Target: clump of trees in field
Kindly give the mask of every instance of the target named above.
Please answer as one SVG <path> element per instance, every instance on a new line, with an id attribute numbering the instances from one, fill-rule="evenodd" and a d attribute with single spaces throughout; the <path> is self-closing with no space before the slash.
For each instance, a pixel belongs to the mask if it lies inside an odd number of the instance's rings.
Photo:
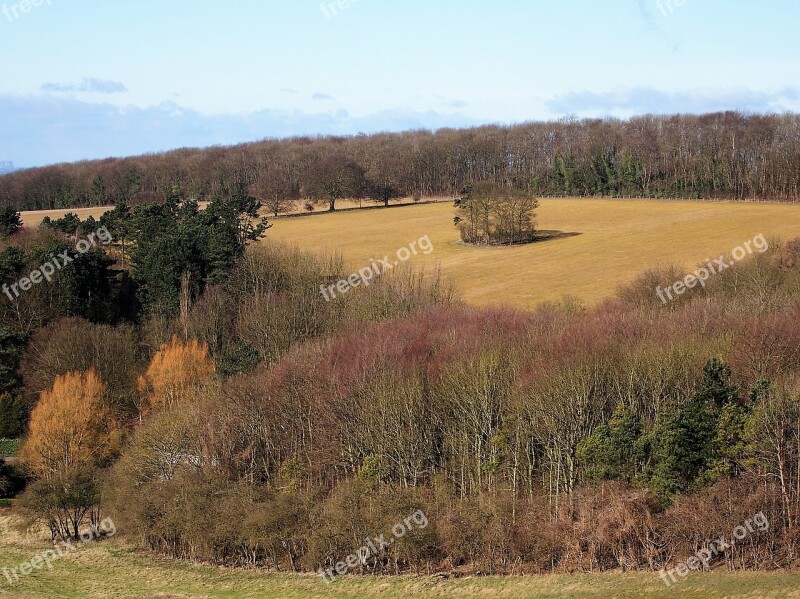
<path id="1" fill-rule="evenodd" d="M 151 203 L 178 191 L 188 198 L 203 200 L 254 196 L 274 215 L 293 210 L 305 203 L 323 205 L 332 211 L 342 198 L 367 199 L 386 205 L 399 197 L 452 197 L 469 184 L 484 181 L 511 186 L 532 196 L 758 199 L 796 201 L 800 195 L 800 115 L 749 115 L 727 112 L 706 115 L 642 116 L 623 121 L 615 119 L 566 119 L 555 122 L 387 134 L 271 140 L 225 148 L 183 149 L 167 153 L 22 170 L 0 177 L 0 204 L 26 210 Z"/>
<path id="2" fill-rule="evenodd" d="M 455 224 L 459 227 L 461 239 L 466 243 L 481 245 L 511 245 L 533 242 L 536 238 L 535 211 L 538 207 L 538 201 L 527 193 L 508 186 L 484 182 L 466 186 L 454 203 L 458 212 L 454 220 Z"/>

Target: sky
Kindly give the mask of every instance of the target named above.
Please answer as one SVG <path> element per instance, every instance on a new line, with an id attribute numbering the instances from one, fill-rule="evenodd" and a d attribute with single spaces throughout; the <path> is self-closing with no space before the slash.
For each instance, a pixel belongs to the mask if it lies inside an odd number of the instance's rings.
<path id="1" fill-rule="evenodd" d="M 561 119 L 565 117 L 624 117 L 649 113 L 700 113 L 729 109 L 755 113 L 800 111 L 800 2 L 794 0 L 413 0 L 45 0 L 0 0 L 0 159 L 22 167 L 300 135 L 351 134 Z"/>

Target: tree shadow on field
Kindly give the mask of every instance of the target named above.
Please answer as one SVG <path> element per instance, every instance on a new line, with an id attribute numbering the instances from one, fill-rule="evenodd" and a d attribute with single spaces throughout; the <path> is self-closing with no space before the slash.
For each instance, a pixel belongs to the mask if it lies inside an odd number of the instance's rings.
<path id="1" fill-rule="evenodd" d="M 510 243 L 491 243 L 489 244 L 469 243 L 459 240 L 455 243 L 464 247 L 485 248 L 517 247 L 573 237 L 583 234 L 579 232 L 570 232 L 551 230 L 541 230 L 536 232 L 534 238 L 509 244 Z"/>
<path id="2" fill-rule="evenodd" d="M 535 239 L 528 243 L 535 243 L 567 238 L 583 235 L 579 232 L 569 232 L 549 230 L 541 230 L 536 232 Z"/>
<path id="3" fill-rule="evenodd" d="M 535 243 L 542 243 L 546 241 L 553 241 L 557 239 L 566 239 L 569 237 L 576 237 L 584 234 L 573 231 L 536 231 L 535 238 L 523 241 L 519 241 L 512 243 L 468 243 L 460 239 L 456 241 L 452 241 L 451 245 L 466 247 L 481 248 L 491 248 L 518 247 L 527 245 L 531 245 Z"/>

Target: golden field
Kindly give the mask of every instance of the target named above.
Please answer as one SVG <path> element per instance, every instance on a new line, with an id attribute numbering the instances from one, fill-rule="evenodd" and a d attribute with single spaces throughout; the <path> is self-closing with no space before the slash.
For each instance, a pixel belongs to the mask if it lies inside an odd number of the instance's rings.
<path id="1" fill-rule="evenodd" d="M 75 213 L 82 221 L 91 216 L 98 220 L 105 212 L 113 209 L 113 206 L 109 207 L 78 208 L 66 210 L 62 209 L 54 210 L 25 211 L 21 213 L 24 228 L 35 228 L 39 226 L 45 217 L 49 216 L 53 220 L 59 219 L 68 213 Z"/>
<path id="2" fill-rule="evenodd" d="M 22 212 L 23 225 L 28 228 L 38 227 L 47 215 L 52 219 L 59 219 L 69 212 L 76 214 L 82 221 L 90 216 L 98 219 L 107 211 L 113 210 L 114 206 L 98 207 L 29 211 Z M 340 200 L 337 204 L 337 208 L 350 209 L 374 206 L 374 204 L 365 200 L 361 201 L 353 200 Z M 307 213 L 303 206 L 304 202 L 297 202 L 292 214 Z M 327 211 L 327 204 L 321 203 L 314 207 L 314 213 L 321 213 Z M 410 197 L 400 201 L 401 204 L 410 204 L 414 202 Z M 199 202 L 200 208 L 206 208 L 208 201 Z"/>
<path id="3" fill-rule="evenodd" d="M 676 264 L 688 272 L 707 259 L 730 254 L 734 248 L 762 233 L 767 239 L 800 237 L 800 205 L 637 200 L 573 199 L 543 199 L 536 217 L 541 229 L 580 234 L 517 247 L 470 247 L 462 244 L 453 221 L 454 209 L 451 203 L 443 203 L 275 219 L 267 237 L 289 243 L 314 252 L 341 252 L 349 268 L 355 269 L 368 265 L 371 258 L 393 257 L 398 249 L 427 234 L 434 246 L 432 254 L 415 256 L 407 263 L 428 270 L 439 267 L 470 304 L 507 304 L 525 308 L 571 295 L 590 305 L 614 294 L 618 288 L 653 266 Z"/>
<path id="4" fill-rule="evenodd" d="M 339 252 L 352 270 L 369 265 L 371 258 L 393 257 L 399 249 L 427 234 L 435 247 L 432 253 L 411 258 L 408 265 L 428 271 L 439 267 L 467 301 L 475 305 L 506 304 L 524 308 L 570 296 L 590 305 L 614 294 L 619 287 L 651 267 L 674 264 L 689 272 L 707 259 L 729 254 L 736 247 L 762 233 L 767 239 L 800 237 L 800 205 L 722 202 L 586 199 L 543 199 L 536 217 L 541 229 L 579 234 L 524 246 L 483 248 L 464 246 L 453 223 L 454 210 L 451 201 L 364 210 L 346 210 L 336 213 L 318 212 L 310 216 L 273 219 L 268 239 L 280 240 L 314 252 Z M 36 227 L 46 215 L 58 219 L 69 210 L 23 212 L 25 227 Z M 90 215 L 99 218 L 108 208 L 71 209 L 83 219 Z M 339 201 L 340 208 L 357 208 L 358 202 Z"/>

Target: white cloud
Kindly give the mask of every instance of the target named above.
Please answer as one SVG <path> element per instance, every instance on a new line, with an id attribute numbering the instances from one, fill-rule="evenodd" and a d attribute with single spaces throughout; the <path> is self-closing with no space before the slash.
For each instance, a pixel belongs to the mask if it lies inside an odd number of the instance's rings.
<path id="1" fill-rule="evenodd" d="M 121 108 L 108 103 L 94 103 L 54 96 L 34 96 L 0 95 L 0 139 L 9 140 L 5 150 L 9 160 L 13 160 L 19 166 L 33 166 L 52 163 L 156 152 L 182 147 L 202 147 L 224 144 L 233 144 L 262 139 L 321 134 L 340 135 L 478 125 L 477 121 L 458 114 L 443 114 L 432 111 L 387 110 L 363 116 L 354 116 L 341 109 L 335 112 L 308 113 L 297 111 L 266 109 L 250 113 L 206 115 L 170 101 L 147 107 L 128 106 Z"/>
<path id="2" fill-rule="evenodd" d="M 128 91 L 124 84 L 115 81 L 92 78 L 84 78 L 80 83 L 76 84 L 48 82 L 42 85 L 42 91 L 61 93 L 66 92 L 94 93 L 107 94 L 122 93 Z"/>
<path id="3" fill-rule="evenodd" d="M 776 93 L 769 93 L 742 88 L 728 91 L 695 89 L 671 93 L 651 88 L 637 87 L 605 92 L 582 91 L 564 94 L 551 99 L 547 104 L 549 110 L 557 114 L 572 114 L 597 117 L 608 116 L 625 117 L 640 114 L 704 113 L 728 110 L 737 110 L 745 112 L 763 113 L 792 111 L 800 107 L 800 95 L 796 89 L 788 88 Z"/>

